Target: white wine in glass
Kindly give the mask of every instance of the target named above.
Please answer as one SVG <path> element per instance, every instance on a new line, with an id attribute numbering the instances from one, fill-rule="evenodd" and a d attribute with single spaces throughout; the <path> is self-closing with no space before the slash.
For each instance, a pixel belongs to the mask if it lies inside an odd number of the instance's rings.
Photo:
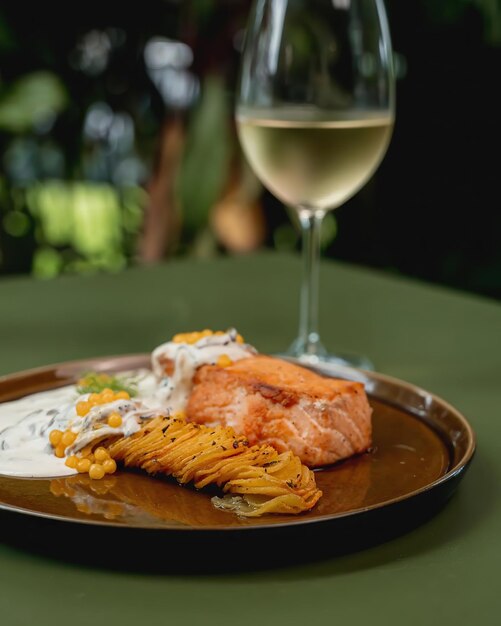
<path id="1" fill-rule="evenodd" d="M 321 343 L 318 328 L 318 279 L 321 223 L 326 212 L 340 206 L 355 194 L 372 176 L 383 159 L 390 141 L 394 122 L 394 83 L 390 37 L 382 0 L 256 0 L 248 25 L 237 98 L 236 119 L 239 138 L 245 155 L 258 178 L 277 198 L 297 212 L 303 233 L 304 273 L 301 293 L 299 335 L 286 354 L 312 362 L 326 360 L 342 365 L 372 369 L 372 364 L 367 357 L 329 353 Z"/>

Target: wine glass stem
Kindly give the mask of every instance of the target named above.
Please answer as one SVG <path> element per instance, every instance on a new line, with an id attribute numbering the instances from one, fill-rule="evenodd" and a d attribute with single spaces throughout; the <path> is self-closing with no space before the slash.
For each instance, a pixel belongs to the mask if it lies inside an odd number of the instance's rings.
<path id="1" fill-rule="evenodd" d="M 300 301 L 299 335 L 297 341 L 303 354 L 320 356 L 325 354 L 325 350 L 320 341 L 318 323 L 319 301 L 319 277 L 320 255 L 321 229 L 325 211 L 308 209 L 301 206 L 298 211 L 302 232 L 302 241 L 303 271 Z"/>

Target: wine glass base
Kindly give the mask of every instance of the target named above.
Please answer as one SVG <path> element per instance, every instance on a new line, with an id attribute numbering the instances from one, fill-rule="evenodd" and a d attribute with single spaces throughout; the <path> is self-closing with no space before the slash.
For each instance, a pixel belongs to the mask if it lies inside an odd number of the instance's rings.
<path id="1" fill-rule="evenodd" d="M 348 368 L 374 371 L 375 367 L 371 360 L 366 356 L 349 353 L 340 353 L 334 354 L 328 353 L 321 343 L 316 344 L 312 350 L 306 351 L 302 343 L 296 340 L 285 353 L 278 354 L 277 356 L 294 358 L 307 365 L 312 365 L 326 363 L 343 368 Z"/>

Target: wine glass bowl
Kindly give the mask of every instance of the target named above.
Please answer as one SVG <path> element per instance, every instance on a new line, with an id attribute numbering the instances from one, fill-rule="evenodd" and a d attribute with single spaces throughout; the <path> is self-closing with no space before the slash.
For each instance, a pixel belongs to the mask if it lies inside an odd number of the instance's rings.
<path id="1" fill-rule="evenodd" d="M 391 44 L 383 0 L 256 0 L 250 16 L 242 58 L 236 108 L 237 131 L 243 151 L 252 168 L 265 187 L 281 201 L 297 212 L 302 229 L 304 267 L 300 306 L 299 335 L 287 354 L 312 361 L 329 360 L 343 365 L 370 368 L 372 364 L 365 358 L 330 353 L 322 346 L 318 329 L 318 279 L 321 223 L 326 212 L 337 208 L 358 192 L 372 176 L 383 159 L 390 141 L 394 122 L 394 84 Z"/>

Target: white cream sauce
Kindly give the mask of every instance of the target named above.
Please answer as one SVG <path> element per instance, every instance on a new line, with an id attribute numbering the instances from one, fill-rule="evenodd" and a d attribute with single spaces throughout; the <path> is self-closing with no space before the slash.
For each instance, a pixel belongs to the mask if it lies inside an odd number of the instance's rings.
<path id="1" fill-rule="evenodd" d="M 64 430 L 72 417 L 76 417 L 75 402 L 78 396 L 75 386 L 69 386 L 28 396 L 19 400 L 0 404 L 0 474 L 28 477 L 47 476 L 60 476 L 73 474 L 75 471 L 65 466 L 63 460 L 56 457 L 48 439 L 49 432 L 54 429 Z"/>
<path id="2" fill-rule="evenodd" d="M 83 419 L 76 415 L 76 403 L 88 399 L 89 394 L 79 395 L 74 385 L 31 395 L 15 401 L 0 404 L 0 474 L 23 477 L 42 477 L 72 475 L 76 472 L 64 464 L 65 459 L 57 458 L 49 441 L 49 433 L 55 429 L 63 431 L 70 429 L 77 434 L 76 440 L 66 451 L 67 456 L 75 453 L 92 441 L 110 434 L 129 436 L 140 429 L 143 421 L 158 415 L 169 414 L 155 395 L 157 380 L 150 371 L 127 372 L 124 376 L 137 382 L 138 395 L 130 400 L 120 400 L 93 407 Z M 118 412 L 122 418 L 122 425 L 114 429 L 107 425 L 107 418 L 111 412 Z"/>
<path id="3" fill-rule="evenodd" d="M 157 393 L 164 394 L 165 401 L 171 410 L 175 412 L 184 410 L 193 385 L 192 381 L 197 368 L 205 364 L 216 364 L 219 358 L 224 355 L 228 356 L 232 361 L 237 361 L 254 355 L 258 352 L 251 345 L 237 342 L 238 332 L 234 329 L 230 329 L 227 333 L 205 337 L 194 344 L 168 342 L 157 347 L 152 354 L 152 370 L 161 381 L 161 387 Z M 164 366 L 166 360 L 174 362 L 173 377 L 166 376 Z"/>
<path id="4" fill-rule="evenodd" d="M 227 355 L 233 362 L 256 354 L 256 350 L 250 345 L 236 342 L 237 332 L 233 329 L 224 334 L 206 337 L 194 344 L 188 344 L 168 342 L 155 349 L 152 354 L 152 372 L 148 370 L 124 373 L 120 375 L 136 385 L 137 393 L 131 400 L 120 400 L 93 407 L 84 418 L 76 415 L 76 403 L 87 399 L 89 394 L 79 395 L 74 385 L 31 395 L 17 400 L 0 404 L 0 474 L 22 477 L 49 477 L 70 475 L 77 472 L 65 465 L 65 459 L 57 458 L 49 441 L 49 433 L 55 429 L 63 431 L 70 429 L 77 434 L 76 440 L 66 451 L 67 456 L 77 452 L 91 442 L 110 434 L 128 436 L 138 431 L 146 420 L 156 416 L 184 410 L 193 384 L 193 377 L 197 368 L 204 364 L 215 364 L 220 356 Z M 107 425 L 107 418 L 111 412 L 118 412 L 122 418 L 122 425 L 115 429 Z M 162 363 L 166 358 L 174 362 L 173 376 L 166 376 Z"/>

